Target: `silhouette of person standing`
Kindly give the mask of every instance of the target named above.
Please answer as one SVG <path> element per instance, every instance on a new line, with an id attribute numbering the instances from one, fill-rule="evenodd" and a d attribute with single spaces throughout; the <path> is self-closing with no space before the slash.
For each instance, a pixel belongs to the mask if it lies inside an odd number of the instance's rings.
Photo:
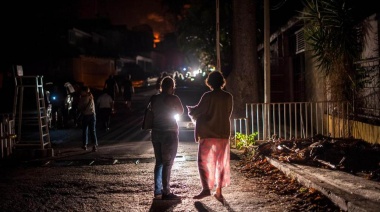
<path id="1" fill-rule="evenodd" d="M 97 107 L 99 112 L 99 122 L 101 125 L 101 127 L 104 127 L 106 131 L 109 131 L 111 117 L 113 102 L 112 97 L 108 94 L 107 89 L 104 89 L 103 92 L 98 98 L 96 102 Z"/>
<path id="2" fill-rule="evenodd" d="M 113 75 L 110 75 L 108 79 L 105 81 L 104 88 L 102 89 L 107 89 L 108 93 L 112 98 L 113 102 L 112 109 L 112 111 L 114 111 L 114 107 L 115 95 L 118 91 L 119 92 L 118 84 L 117 84 L 116 80 L 115 80 Z"/>
<path id="3" fill-rule="evenodd" d="M 188 114 L 192 119 L 196 121 L 195 136 L 196 141 L 198 144 L 198 169 L 202 187 L 202 191 L 197 195 L 192 198 L 197 199 L 201 199 L 211 195 L 211 191 L 216 184 L 216 190 L 213 196 L 218 200 L 223 202 L 222 188 L 230 185 L 230 148 L 229 141 L 231 130 L 231 125 L 230 120 L 233 109 L 233 98 L 232 94 L 224 90 L 226 83 L 223 73 L 216 71 L 209 73 L 205 83 L 210 89 L 210 91 L 204 93 L 197 105 L 193 106 L 187 106 L 188 110 Z"/>
<path id="4" fill-rule="evenodd" d="M 78 105 L 78 110 L 83 114 L 82 119 L 82 140 L 83 144 L 82 149 L 87 150 L 88 141 L 90 136 L 91 142 L 92 140 L 93 147 L 92 151 L 97 151 L 98 141 L 97 142 L 96 127 L 96 118 L 95 107 L 94 98 L 91 92 L 90 91 L 89 87 L 85 86 L 83 86 L 81 90 L 81 96 Z"/>
<path id="5" fill-rule="evenodd" d="M 118 91 L 119 90 L 118 85 L 113 75 L 110 75 L 108 79 L 106 80 L 104 85 L 104 89 L 107 89 L 109 94 L 110 96 L 111 94 L 112 99 L 115 100 L 115 95 Z"/>
<path id="6" fill-rule="evenodd" d="M 177 200 L 182 198 L 174 194 L 170 188 L 170 180 L 173 163 L 177 153 L 179 138 L 179 130 L 178 125 L 174 117 L 174 114 L 182 115 L 184 111 L 182 103 L 179 97 L 174 94 L 175 86 L 175 81 L 169 76 L 167 76 L 162 79 L 160 88 L 160 93 L 152 96 L 151 101 L 152 109 L 154 114 L 153 127 L 151 134 L 152 142 L 155 156 L 154 179 L 154 195 L 155 199 L 173 200 L 177 199 Z"/>
<path id="7" fill-rule="evenodd" d="M 123 95 L 125 103 L 127 107 L 127 109 L 131 110 L 132 98 L 133 93 L 134 95 L 134 88 L 132 84 L 131 77 L 131 76 L 132 75 L 128 74 L 123 82 L 122 87 L 123 85 Z"/>

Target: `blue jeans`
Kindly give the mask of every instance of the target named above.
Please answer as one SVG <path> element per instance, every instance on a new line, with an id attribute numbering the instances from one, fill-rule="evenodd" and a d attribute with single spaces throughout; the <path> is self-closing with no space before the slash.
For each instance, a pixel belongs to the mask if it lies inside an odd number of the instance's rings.
<path id="1" fill-rule="evenodd" d="M 96 115 L 94 114 L 90 115 L 83 115 L 82 122 L 82 138 L 83 146 L 87 146 L 88 144 L 88 137 L 90 136 L 92 143 L 94 146 L 98 146 L 97 138 L 96 133 Z"/>
<path id="2" fill-rule="evenodd" d="M 155 158 L 156 159 L 154 171 L 154 184 L 155 182 L 154 190 L 154 194 L 167 194 L 171 193 L 170 188 L 170 181 L 171 171 L 177 152 L 179 139 L 178 135 L 178 131 L 156 131 L 152 130 L 152 142 L 154 150 Z"/>

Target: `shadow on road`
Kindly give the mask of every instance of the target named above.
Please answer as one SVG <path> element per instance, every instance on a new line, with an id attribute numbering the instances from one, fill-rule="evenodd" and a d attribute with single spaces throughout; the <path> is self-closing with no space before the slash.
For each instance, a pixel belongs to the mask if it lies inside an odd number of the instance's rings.
<path id="1" fill-rule="evenodd" d="M 153 200 L 150 208 L 149 212 L 156 212 L 169 211 L 173 211 L 173 210 L 176 206 L 182 202 L 181 200 Z"/>

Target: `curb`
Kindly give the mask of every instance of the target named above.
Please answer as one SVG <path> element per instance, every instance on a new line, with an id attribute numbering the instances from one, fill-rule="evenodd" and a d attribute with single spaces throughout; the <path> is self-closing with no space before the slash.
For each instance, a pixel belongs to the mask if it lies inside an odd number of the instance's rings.
<path id="1" fill-rule="evenodd" d="M 344 172 L 306 166 L 295 164 L 290 164 L 284 163 L 272 158 L 266 157 L 269 162 L 284 173 L 289 177 L 295 179 L 300 183 L 309 188 L 313 188 L 321 192 L 344 211 L 365 211 L 372 212 L 379 211 L 380 207 L 380 187 L 379 183 L 361 178 Z"/>

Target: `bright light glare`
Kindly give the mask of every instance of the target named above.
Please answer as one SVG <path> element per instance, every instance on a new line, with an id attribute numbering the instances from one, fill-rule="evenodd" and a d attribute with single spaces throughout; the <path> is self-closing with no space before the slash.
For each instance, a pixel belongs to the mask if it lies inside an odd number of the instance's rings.
<path id="1" fill-rule="evenodd" d="M 198 70 L 195 71 L 192 72 L 194 73 L 192 73 L 194 77 L 201 72 Z"/>
<path id="2" fill-rule="evenodd" d="M 179 121 L 180 117 L 179 114 L 175 114 L 174 117 L 175 120 L 178 121 Z"/>

